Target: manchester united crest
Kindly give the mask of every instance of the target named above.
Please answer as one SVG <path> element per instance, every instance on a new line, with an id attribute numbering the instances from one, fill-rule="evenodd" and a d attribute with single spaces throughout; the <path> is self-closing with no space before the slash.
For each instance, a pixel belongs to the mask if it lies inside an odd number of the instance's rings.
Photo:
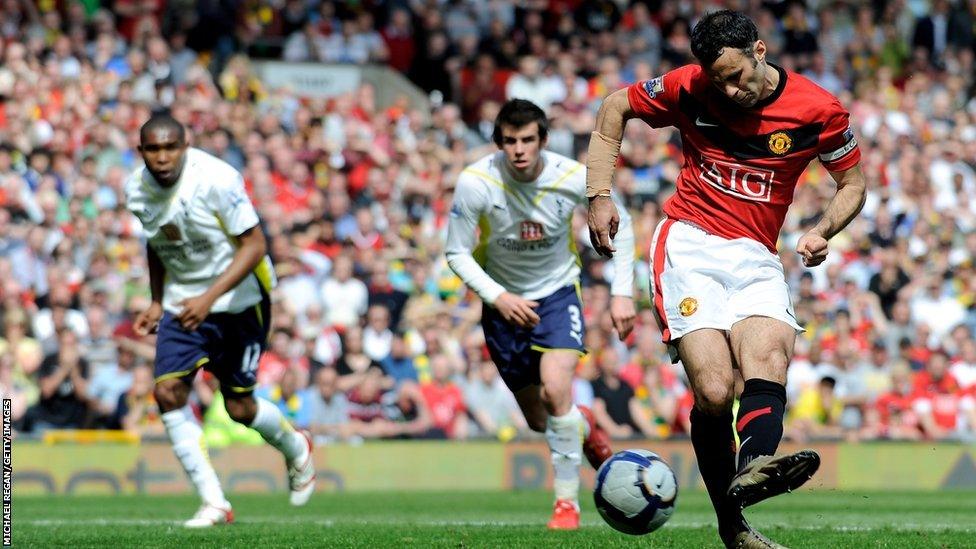
<path id="1" fill-rule="evenodd" d="M 679 312 L 683 317 L 687 317 L 692 315 L 696 312 L 698 307 L 698 303 L 696 299 L 691 297 L 685 297 L 679 304 Z"/>
<path id="2" fill-rule="evenodd" d="M 768 147 L 771 152 L 776 155 L 783 155 L 790 151 L 793 145 L 792 138 L 785 131 L 779 131 L 772 134 L 769 138 Z"/>

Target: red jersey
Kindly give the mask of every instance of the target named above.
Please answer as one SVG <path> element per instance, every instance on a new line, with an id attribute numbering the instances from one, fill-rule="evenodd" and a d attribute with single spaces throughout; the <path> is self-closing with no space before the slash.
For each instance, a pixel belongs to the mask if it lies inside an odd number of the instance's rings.
<path id="1" fill-rule="evenodd" d="M 465 408 L 463 395 L 459 387 L 452 383 L 443 385 L 431 382 L 420 385 L 420 389 L 425 401 L 430 409 L 433 417 L 434 426 L 443 430 L 449 437 L 453 437 L 454 423 L 457 416 L 465 412 Z"/>
<path id="2" fill-rule="evenodd" d="M 738 106 L 717 89 L 699 65 L 686 65 L 656 78 L 631 85 L 628 90 L 629 103 L 636 115 L 654 128 L 672 126 L 680 129 L 684 160 L 673 196 L 665 202 L 663 209 L 668 217 L 693 223 L 710 233 L 730 239 L 747 238 L 758 241 L 776 254 L 776 242 L 800 175 L 815 157 L 830 171 L 844 171 L 856 165 L 861 158 L 849 121 L 849 114 L 834 96 L 803 76 L 771 65 L 780 75 L 779 85 L 770 96 L 748 109 Z"/>

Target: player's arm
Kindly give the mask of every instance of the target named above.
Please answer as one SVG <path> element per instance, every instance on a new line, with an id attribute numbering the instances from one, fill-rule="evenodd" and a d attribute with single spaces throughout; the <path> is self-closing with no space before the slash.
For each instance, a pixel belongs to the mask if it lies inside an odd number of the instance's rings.
<path id="1" fill-rule="evenodd" d="M 824 211 L 819 222 L 798 241 L 796 250 L 803 258 L 804 266 L 811 267 L 821 264 L 826 258 L 828 251 L 828 240 L 845 228 L 857 215 L 861 210 L 865 202 L 866 194 L 866 181 L 859 165 L 855 165 L 847 170 L 837 172 L 829 171 L 837 186 L 837 190 Z"/>
<path id="2" fill-rule="evenodd" d="M 592 245 L 601 256 L 611 257 L 615 251 L 613 240 L 617 233 L 620 221 L 618 212 L 611 198 L 612 180 L 627 120 L 636 116 L 628 96 L 628 88 L 615 91 L 605 98 L 598 112 L 595 131 L 591 133 L 586 165 L 586 196 L 589 200 L 588 221 Z"/>
<path id="3" fill-rule="evenodd" d="M 633 296 L 635 250 L 635 238 L 633 230 L 632 218 L 626 208 L 619 200 L 617 196 L 613 195 L 612 200 L 619 217 L 618 231 L 612 242 L 617 251 L 613 255 L 614 272 L 611 284 L 611 294 L 610 313 L 615 328 L 621 341 L 627 338 L 633 329 L 636 313 Z"/>
<path id="4" fill-rule="evenodd" d="M 204 321 L 215 301 L 236 286 L 257 267 L 266 255 L 267 245 L 264 235 L 259 225 L 260 221 L 252 204 L 245 191 L 243 177 L 238 173 L 231 174 L 219 174 L 210 190 L 208 199 L 225 232 L 235 240 L 236 250 L 231 262 L 225 270 L 203 294 L 184 300 L 180 304 L 181 310 L 176 318 L 186 330 L 193 331 Z"/>
<path id="5" fill-rule="evenodd" d="M 506 321 L 524 327 L 532 327 L 540 321 L 533 309 L 538 304 L 508 292 L 505 288 L 490 277 L 475 259 L 473 254 L 479 219 L 491 208 L 488 196 L 481 191 L 477 182 L 462 174 L 455 191 L 454 201 L 449 216 L 447 241 L 445 251 L 447 262 L 454 273 L 470 288 L 477 293 L 485 304 L 496 308 Z"/>
<path id="6" fill-rule="evenodd" d="M 204 321 L 215 301 L 221 296 L 237 286 L 246 276 L 250 275 L 263 259 L 267 252 L 267 245 L 265 237 L 260 227 L 256 225 L 245 231 L 237 236 L 238 247 L 230 265 L 214 282 L 207 291 L 198 296 L 184 300 L 179 304 L 183 307 L 177 318 L 186 330 L 193 331 Z"/>
<path id="7" fill-rule="evenodd" d="M 132 327 L 138 335 L 145 336 L 156 331 L 160 319 L 163 313 L 162 303 L 164 292 L 165 266 L 148 242 L 146 246 L 147 259 L 150 281 L 151 302 L 149 307 L 137 316 Z"/>

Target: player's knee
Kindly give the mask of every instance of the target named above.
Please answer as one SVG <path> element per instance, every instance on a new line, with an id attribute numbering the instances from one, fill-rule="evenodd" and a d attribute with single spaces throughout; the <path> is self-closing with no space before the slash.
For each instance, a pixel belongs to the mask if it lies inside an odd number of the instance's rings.
<path id="1" fill-rule="evenodd" d="M 252 395 L 244 398 L 225 398 L 225 408 L 229 416 L 236 422 L 246 425 L 250 425 L 253 421 L 257 411 L 257 404 Z"/>
<path id="2" fill-rule="evenodd" d="M 788 354 L 785 350 L 777 348 L 765 349 L 754 354 L 743 363 L 743 372 L 747 378 L 756 377 L 774 381 L 785 385 L 787 369 L 789 364 L 790 358 Z"/>
<path id="3" fill-rule="evenodd" d="M 166 412 L 178 409 L 186 405 L 190 388 L 182 381 L 177 379 L 169 379 L 157 383 L 154 388 L 154 397 L 162 412 Z"/>
<path id="4" fill-rule="evenodd" d="M 712 383 L 696 388 L 695 395 L 695 406 L 702 412 L 709 415 L 723 415 L 731 410 L 734 395 L 733 392 L 733 386 L 720 383 Z"/>

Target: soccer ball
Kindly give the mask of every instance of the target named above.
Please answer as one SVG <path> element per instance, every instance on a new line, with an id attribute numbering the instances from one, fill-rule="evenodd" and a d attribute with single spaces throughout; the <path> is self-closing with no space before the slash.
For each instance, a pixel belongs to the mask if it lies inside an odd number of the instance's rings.
<path id="1" fill-rule="evenodd" d="M 599 513 L 610 526 L 619 531 L 633 535 L 647 534 L 661 527 L 670 517 L 674 511 L 678 487 L 676 476 L 670 467 L 655 453 L 640 449 L 629 449 L 617 453 L 601 465 L 597 473 L 594 491 L 594 500 Z"/>

